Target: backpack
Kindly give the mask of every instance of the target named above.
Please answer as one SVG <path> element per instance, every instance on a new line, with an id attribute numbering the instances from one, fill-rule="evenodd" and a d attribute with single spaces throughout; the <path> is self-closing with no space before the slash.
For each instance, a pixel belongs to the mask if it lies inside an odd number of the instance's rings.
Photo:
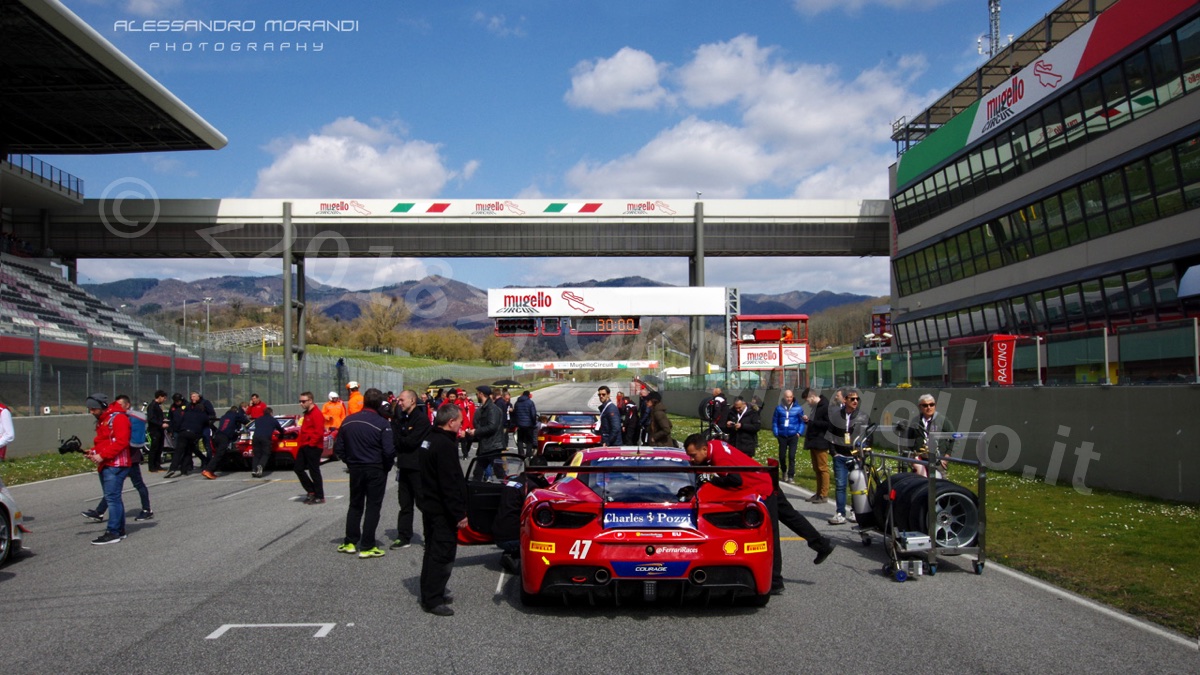
<path id="1" fill-rule="evenodd" d="M 133 410 L 130 410 L 125 413 L 129 419 L 131 427 L 130 438 L 130 448 L 145 448 L 147 444 L 147 417 L 145 413 Z"/>

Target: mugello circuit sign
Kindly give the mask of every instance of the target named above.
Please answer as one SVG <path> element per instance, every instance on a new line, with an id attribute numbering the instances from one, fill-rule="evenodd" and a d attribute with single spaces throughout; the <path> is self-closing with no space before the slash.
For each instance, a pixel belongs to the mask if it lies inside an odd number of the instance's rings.
<path id="1" fill-rule="evenodd" d="M 684 316 L 717 316 L 723 314 L 726 289 L 719 287 L 628 287 L 624 288 L 509 288 L 488 290 L 488 318 L 553 317 Z"/>
<path id="2" fill-rule="evenodd" d="M 771 370 L 783 367 L 794 367 L 807 363 L 807 345 L 803 344 L 792 345 L 768 344 L 739 344 L 737 350 L 738 370 Z"/>

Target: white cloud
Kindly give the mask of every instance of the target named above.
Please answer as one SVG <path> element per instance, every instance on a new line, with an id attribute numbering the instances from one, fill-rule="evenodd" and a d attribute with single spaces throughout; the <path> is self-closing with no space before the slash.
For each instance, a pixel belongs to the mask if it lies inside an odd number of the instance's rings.
<path id="1" fill-rule="evenodd" d="M 465 164 L 461 172 L 461 176 L 463 180 L 470 180 L 482 164 L 479 160 L 472 159 Z"/>
<path id="2" fill-rule="evenodd" d="M 525 17 L 518 19 L 515 25 L 509 25 L 507 18 L 504 14 L 492 15 L 488 15 L 481 11 L 477 11 L 473 17 L 474 21 L 485 26 L 487 31 L 501 37 L 525 37 L 527 33 L 525 29 Z"/>
<path id="3" fill-rule="evenodd" d="M 440 145 L 426 141 L 402 138 L 398 123 L 378 122 L 373 126 L 345 116 L 327 125 L 317 133 L 302 139 L 275 139 L 266 148 L 276 156 L 271 165 L 259 170 L 253 197 L 304 197 L 331 195 L 348 198 L 388 197 L 401 194 L 411 197 L 435 197 L 457 173 L 446 166 L 440 152 Z M 473 172 L 476 166 L 468 162 L 467 167 Z"/>
<path id="4" fill-rule="evenodd" d="M 138 16 L 162 16 L 178 7 L 182 4 L 182 0 L 128 0 L 124 3 L 127 11 Z"/>
<path id="5" fill-rule="evenodd" d="M 667 101 L 667 93 L 660 83 L 660 74 L 667 66 L 658 63 L 646 52 L 625 46 L 610 58 L 579 62 L 572 70 L 572 85 L 564 97 L 565 101 L 573 107 L 590 109 L 600 113 L 613 113 L 628 109 L 653 109 Z"/>
<path id="6" fill-rule="evenodd" d="M 799 13 L 810 16 L 834 10 L 840 10 L 848 14 L 856 14 L 866 8 L 874 5 L 899 10 L 906 9 L 923 10 L 931 8 L 943 3 L 948 0 L 793 0 L 793 5 Z"/>
<path id="7" fill-rule="evenodd" d="M 749 93 L 761 79 L 761 73 L 767 68 L 772 49 L 758 47 L 756 37 L 740 35 L 726 42 L 703 45 L 696 50 L 693 59 L 678 70 L 677 78 L 682 88 L 681 96 L 688 104 L 699 107 L 719 105 L 729 102 Z"/>
<path id="8" fill-rule="evenodd" d="M 679 89 L 662 95 L 694 109 L 693 115 L 673 127 L 663 130 L 638 151 L 604 163 L 582 160 L 567 172 L 567 182 L 576 193 L 594 196 L 655 192 L 667 196 L 689 196 L 699 189 L 711 197 L 737 198 L 754 195 L 770 185 L 803 196 L 886 198 L 886 169 L 895 157 L 889 157 L 891 121 L 903 112 L 917 106 L 920 99 L 907 88 L 927 65 L 921 57 L 902 56 L 886 65 L 847 75 L 831 64 L 791 62 L 779 58 L 775 47 L 761 47 L 754 36 L 740 35 L 728 41 L 699 46 L 692 59 L 672 73 L 661 73 L 662 80 L 676 82 Z M 702 119 L 700 113 L 731 117 L 730 122 Z"/>
<path id="9" fill-rule="evenodd" d="M 634 154 L 598 164 L 581 161 L 568 171 L 567 181 L 576 193 L 597 197 L 649 194 L 666 197 L 692 197 L 698 190 L 711 198 L 736 198 L 744 196 L 750 186 L 771 176 L 775 162 L 746 130 L 720 123 L 701 120 L 692 117 L 661 133 Z"/>

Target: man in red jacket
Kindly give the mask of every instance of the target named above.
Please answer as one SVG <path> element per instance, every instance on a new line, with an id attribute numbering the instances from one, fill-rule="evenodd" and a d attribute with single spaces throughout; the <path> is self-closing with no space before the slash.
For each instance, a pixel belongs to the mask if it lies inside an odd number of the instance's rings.
<path id="1" fill-rule="evenodd" d="M 307 494 L 304 504 L 321 504 L 325 502 L 320 462 L 324 446 L 325 421 L 322 412 L 315 404 L 312 392 L 305 391 L 298 397 L 303 411 L 297 443 L 298 447 L 294 471 Z"/>
<path id="2" fill-rule="evenodd" d="M 818 553 L 813 564 L 820 564 L 831 554 L 835 547 L 832 541 L 820 534 L 787 500 L 786 495 L 781 495 L 775 479 L 766 472 L 731 472 L 723 474 L 717 473 L 709 481 L 713 486 L 741 493 L 750 493 L 759 495 L 766 505 L 772 526 L 774 540 L 772 585 L 771 595 L 783 594 L 782 561 L 779 534 L 779 527 L 781 520 L 791 529 L 805 538 L 810 548 Z M 683 443 L 692 465 L 710 465 L 716 467 L 761 466 L 744 453 L 724 441 L 716 440 L 706 441 L 702 434 L 692 434 Z"/>
<path id="3" fill-rule="evenodd" d="M 122 488 L 131 468 L 130 437 L 131 424 L 123 406 L 116 402 L 110 405 L 105 395 L 97 393 L 87 397 L 86 406 L 96 420 L 96 433 L 92 448 L 84 455 L 97 465 L 109 514 L 106 532 L 90 543 L 97 545 L 102 545 L 119 542 L 126 537 L 125 524 L 125 511 L 122 496 Z"/>

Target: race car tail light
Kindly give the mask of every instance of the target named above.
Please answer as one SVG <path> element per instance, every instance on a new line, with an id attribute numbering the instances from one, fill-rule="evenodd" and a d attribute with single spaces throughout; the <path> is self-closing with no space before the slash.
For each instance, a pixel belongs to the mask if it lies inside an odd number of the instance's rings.
<path id="1" fill-rule="evenodd" d="M 746 506 L 742 513 L 742 519 L 745 526 L 749 528 L 758 528 L 764 523 L 764 516 L 761 508 L 756 504 Z"/>
<path id="2" fill-rule="evenodd" d="M 741 513 L 736 511 L 725 511 L 705 514 L 704 519 L 716 527 L 723 529 L 740 529 L 744 527 L 744 520 Z"/>
<path id="3" fill-rule="evenodd" d="M 555 520 L 555 512 L 553 508 L 550 504 L 545 503 L 537 505 L 533 513 L 533 519 L 535 523 L 541 527 L 553 527 Z"/>
<path id="4" fill-rule="evenodd" d="M 592 513 L 554 509 L 550 503 L 542 503 L 535 507 L 532 516 L 534 523 L 540 527 L 546 528 L 571 529 L 582 527 L 593 521 L 596 516 Z"/>

